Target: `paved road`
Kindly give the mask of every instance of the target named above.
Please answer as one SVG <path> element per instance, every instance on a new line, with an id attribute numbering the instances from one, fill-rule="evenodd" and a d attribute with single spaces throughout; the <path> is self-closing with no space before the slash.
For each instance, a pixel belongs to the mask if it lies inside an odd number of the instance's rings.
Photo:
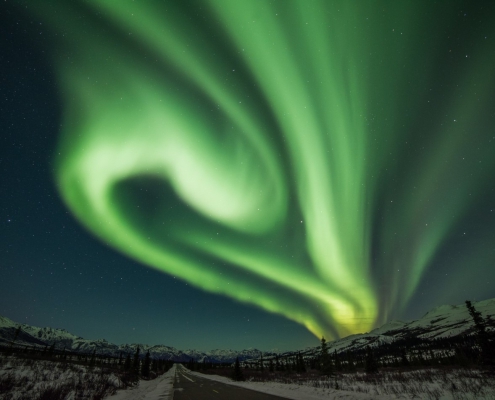
<path id="1" fill-rule="evenodd" d="M 177 368 L 174 384 L 174 400 L 237 400 L 288 400 L 280 397 L 238 387 L 218 382 L 188 374 L 184 368 L 180 364 L 176 364 Z"/>

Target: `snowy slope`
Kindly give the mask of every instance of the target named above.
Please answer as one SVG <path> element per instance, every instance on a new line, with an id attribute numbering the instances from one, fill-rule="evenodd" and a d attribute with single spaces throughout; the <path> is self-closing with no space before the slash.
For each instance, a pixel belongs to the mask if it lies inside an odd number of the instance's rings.
<path id="1" fill-rule="evenodd" d="M 402 338 L 417 337 L 425 339 L 452 337 L 460 334 L 473 332 L 473 328 L 474 324 L 464 303 L 459 305 L 445 305 L 437 307 L 429 311 L 421 319 L 410 321 L 401 321 L 393 320 L 368 333 L 353 335 L 328 343 L 330 352 L 337 351 L 337 352 L 357 350 L 365 348 L 369 346 L 373 348 Z M 495 316 L 495 299 L 490 299 L 478 302 L 472 302 L 476 309 L 482 313 L 483 317 L 490 315 Z M 319 352 L 319 347 L 307 349 L 302 353 L 306 356 L 310 356 Z M 281 356 L 291 356 L 293 352 L 282 353 Z"/>
<path id="2" fill-rule="evenodd" d="M 397 339 L 409 337 L 418 337 L 428 339 L 455 336 L 465 332 L 468 333 L 473 330 L 473 322 L 464 303 L 456 306 L 449 305 L 445 305 L 437 307 L 428 312 L 421 319 L 406 322 L 400 321 L 392 321 L 368 333 L 345 338 L 336 341 L 329 344 L 330 349 L 339 351 L 355 349 L 368 346 L 375 347 L 384 343 L 389 343 Z M 495 314 L 495 299 L 490 299 L 472 304 L 482 313 L 484 317 Z"/>

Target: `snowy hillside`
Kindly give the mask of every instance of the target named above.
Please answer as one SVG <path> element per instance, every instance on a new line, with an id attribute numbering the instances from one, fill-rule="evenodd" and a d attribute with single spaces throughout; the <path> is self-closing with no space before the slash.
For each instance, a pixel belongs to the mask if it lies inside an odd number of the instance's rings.
<path id="1" fill-rule="evenodd" d="M 352 351 L 366 348 L 367 346 L 374 347 L 393 342 L 394 340 L 414 337 L 426 339 L 453 337 L 460 334 L 473 332 L 474 323 L 468 312 L 465 304 L 458 305 L 445 305 L 437 307 L 429 311 L 421 319 L 410 321 L 391 321 L 375 329 L 368 333 L 353 335 L 328 343 L 330 352 Z M 495 316 L 495 299 L 490 299 L 478 302 L 473 302 L 474 307 L 482 313 L 483 317 L 490 315 Z M 302 354 L 309 356 L 319 352 L 319 347 L 306 349 Z M 291 356 L 294 352 L 287 352 L 279 356 Z"/>

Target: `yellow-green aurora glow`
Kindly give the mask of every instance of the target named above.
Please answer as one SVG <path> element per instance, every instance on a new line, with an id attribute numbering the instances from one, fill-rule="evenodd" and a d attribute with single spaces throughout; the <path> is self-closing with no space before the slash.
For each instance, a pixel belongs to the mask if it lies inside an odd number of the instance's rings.
<path id="1" fill-rule="evenodd" d="M 107 244 L 146 265 L 182 279 L 202 289 L 249 303 L 302 324 L 317 336 L 334 337 L 366 331 L 386 319 L 391 308 L 406 306 L 440 245 L 484 180 L 483 173 L 470 178 L 461 163 L 454 169 L 449 160 L 457 160 L 470 139 L 468 130 L 482 110 L 483 98 L 494 83 L 492 66 L 482 46 L 470 48 L 470 62 L 457 77 L 457 93 L 443 100 L 429 126 L 413 123 L 425 113 L 430 92 L 411 89 L 413 79 L 423 88 L 438 78 L 430 72 L 444 37 L 436 33 L 453 18 L 447 9 L 442 20 L 422 21 L 420 15 L 429 2 L 409 2 L 212 0 L 197 2 L 146 2 L 89 0 L 29 3 L 57 34 L 60 41 L 53 59 L 59 81 L 64 113 L 59 146 L 56 152 L 56 181 L 64 201 L 80 222 Z M 390 174 L 408 154 L 410 144 L 420 155 L 410 162 L 399 183 Z M 391 208 L 375 212 L 382 195 Z M 483 158 L 487 172 L 493 160 Z M 455 122 L 455 115 L 462 111 L 463 119 Z M 374 244 L 383 251 L 373 256 Z"/>

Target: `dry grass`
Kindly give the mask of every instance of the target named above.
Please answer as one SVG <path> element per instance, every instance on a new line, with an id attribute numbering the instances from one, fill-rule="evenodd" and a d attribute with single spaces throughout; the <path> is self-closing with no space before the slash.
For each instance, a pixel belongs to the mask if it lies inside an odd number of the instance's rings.
<path id="1" fill-rule="evenodd" d="M 261 382 L 274 382 L 301 385 L 324 389 L 335 389 L 353 392 L 363 393 L 376 396 L 387 395 L 399 398 L 409 398 L 435 400 L 445 397 L 456 400 L 495 399 L 495 373 L 489 371 L 477 369 L 432 368 L 416 369 L 399 369 L 383 369 L 377 374 L 367 374 L 363 372 L 347 373 L 340 373 L 327 377 L 321 376 L 315 369 L 303 374 L 277 372 L 242 370 L 246 381 Z M 203 372 L 230 377 L 232 373 L 232 368 L 221 368 Z"/>
<path id="2" fill-rule="evenodd" d="M 116 389 L 122 387 L 122 381 L 116 373 L 107 369 L 97 367 L 92 369 L 79 365 L 71 363 L 40 360 L 21 359 L 13 357 L 3 358 L 0 367 L 0 400 L 25 400 L 29 399 L 50 400 L 61 400 L 69 398 L 76 399 L 101 399 L 111 394 L 115 393 Z"/>

